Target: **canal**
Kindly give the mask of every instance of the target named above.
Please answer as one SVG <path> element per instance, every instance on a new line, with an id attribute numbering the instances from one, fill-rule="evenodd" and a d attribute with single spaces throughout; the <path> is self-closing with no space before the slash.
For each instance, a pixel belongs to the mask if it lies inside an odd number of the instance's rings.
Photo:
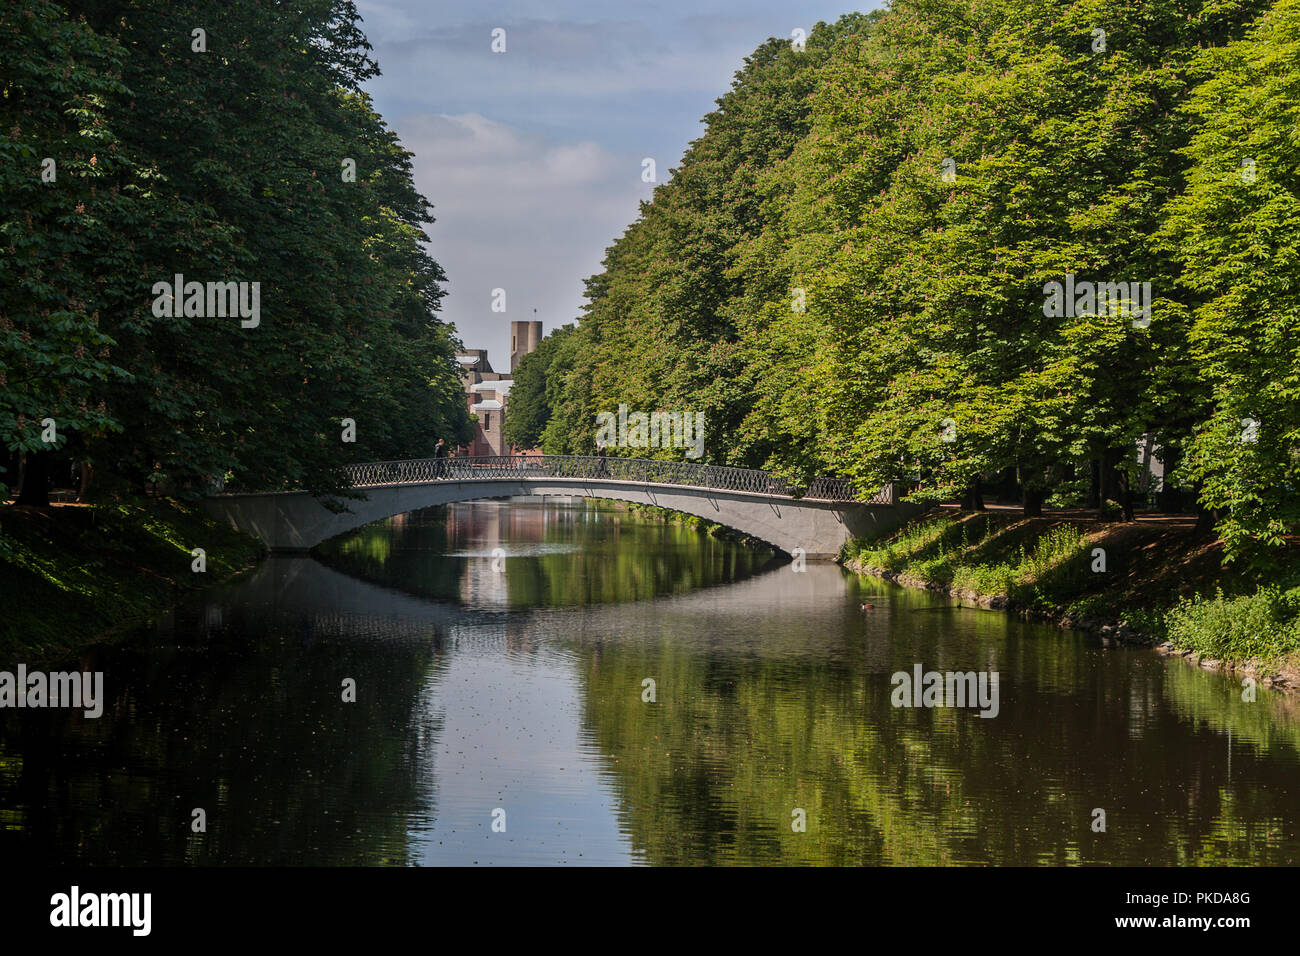
<path id="1" fill-rule="evenodd" d="M 327 543 L 315 557 L 270 557 L 254 571 L 112 644 L 92 648 L 64 668 L 104 672 L 106 702 L 98 720 L 68 710 L 10 710 L 0 722 L 0 856 L 89 864 L 557 864 L 1294 864 L 1300 861 L 1300 714 L 1295 700 L 1266 690 L 1245 703 L 1237 681 L 1135 648 L 1103 648 L 1097 640 L 860 577 L 828 563 L 796 568 L 778 556 L 593 501 L 527 499 L 451 505 L 395 517 Z M 896 707 L 894 675 L 920 666 L 925 671 L 998 673 L 996 716 L 971 707 Z"/>

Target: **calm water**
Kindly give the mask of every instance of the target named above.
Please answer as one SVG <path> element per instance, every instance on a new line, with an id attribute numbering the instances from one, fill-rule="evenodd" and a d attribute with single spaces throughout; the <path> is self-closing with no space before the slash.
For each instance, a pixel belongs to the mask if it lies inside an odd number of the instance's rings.
<path id="1" fill-rule="evenodd" d="M 98 721 L 68 711 L 0 710 L 0 860 L 30 854 L 49 862 L 176 864 L 903 864 L 1300 863 L 1300 703 L 1267 691 L 1245 704 L 1234 681 L 1136 649 L 1102 649 L 1093 639 L 1035 626 L 811 563 L 804 574 L 772 556 L 594 504 L 524 501 L 450 506 L 398 517 L 332 542 L 322 558 L 269 558 L 256 572 L 116 644 L 54 666 L 104 671 L 108 701 Z M 890 675 L 920 664 L 928 671 L 999 671 L 999 715 L 986 720 L 970 709 L 893 708 Z M 191 832 L 193 809 L 206 811 L 207 832 Z M 1093 808 L 1106 810 L 1106 832 L 1092 832 Z M 806 816 L 806 833 L 791 829 L 796 809 Z M 346 680 L 355 681 L 355 702 L 342 701 Z"/>

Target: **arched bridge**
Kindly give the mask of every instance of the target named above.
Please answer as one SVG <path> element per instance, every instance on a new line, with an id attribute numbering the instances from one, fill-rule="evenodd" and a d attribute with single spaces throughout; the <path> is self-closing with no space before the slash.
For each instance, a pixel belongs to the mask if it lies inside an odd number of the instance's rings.
<path id="1" fill-rule="evenodd" d="M 921 508 L 896 502 L 892 485 L 867 500 L 857 499 L 847 478 L 818 478 L 802 489 L 763 471 L 687 462 L 575 456 L 505 456 L 380 462 L 351 466 L 347 473 L 354 490 L 363 493 L 363 500 L 343 499 L 348 510 L 337 514 L 308 492 L 225 493 L 206 498 L 207 511 L 236 528 L 260 537 L 273 551 L 303 551 L 339 534 L 387 517 L 445 503 L 529 495 L 576 496 L 648 504 L 702 517 L 762 540 L 789 554 L 801 547 L 809 558 L 833 559 L 848 538 L 890 531 Z"/>

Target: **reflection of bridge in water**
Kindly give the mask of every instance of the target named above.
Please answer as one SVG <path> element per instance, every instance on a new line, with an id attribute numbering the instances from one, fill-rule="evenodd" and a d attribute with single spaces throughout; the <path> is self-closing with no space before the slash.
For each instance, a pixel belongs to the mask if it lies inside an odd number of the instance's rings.
<path id="1" fill-rule="evenodd" d="M 802 488 L 764 471 L 686 462 L 575 456 L 506 456 L 485 458 L 423 459 L 362 464 L 347 469 L 353 488 L 365 497 L 344 502 L 348 510 L 336 514 L 308 492 L 241 493 L 214 495 L 205 502 L 210 513 L 234 527 L 260 537 L 273 550 L 302 551 L 355 528 L 399 514 L 451 502 L 536 495 L 599 498 L 651 505 L 701 517 L 741 532 L 791 554 L 801 548 L 809 558 L 833 558 L 848 538 L 885 533 L 920 509 L 896 502 L 892 485 L 864 501 L 857 498 L 847 478 L 819 478 Z"/>
<path id="2" fill-rule="evenodd" d="M 803 634 L 799 641 L 816 647 L 820 634 L 838 635 L 845 602 L 844 571 L 831 565 L 811 565 L 807 573 L 793 574 L 788 564 L 780 564 L 732 583 L 637 601 L 549 607 L 471 607 L 422 596 L 350 576 L 305 555 L 280 554 L 264 560 L 254 572 L 214 591 L 208 608 L 209 624 L 221 626 L 223 605 L 287 636 L 309 640 L 381 640 L 424 645 L 449 640 L 520 650 L 537 647 L 551 640 L 581 644 L 639 638 L 650 632 L 695 644 L 759 648 L 776 633 Z M 755 627 L 751 614 L 758 605 L 770 609 L 762 627 Z M 487 568 L 491 558 L 479 560 Z"/>

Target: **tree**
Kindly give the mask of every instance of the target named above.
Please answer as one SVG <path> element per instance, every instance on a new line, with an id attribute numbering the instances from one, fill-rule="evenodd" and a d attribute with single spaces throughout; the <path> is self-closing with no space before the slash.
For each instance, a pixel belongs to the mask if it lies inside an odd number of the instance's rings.
<path id="1" fill-rule="evenodd" d="M 124 55 L 120 47 L 78 23 L 69 22 L 58 5 L 42 0 L 22 0 L 0 10 L 0 62 L 6 64 L 0 89 L 0 211 L 0 440 L 7 449 L 25 454 L 27 462 L 19 503 L 46 505 L 49 453 L 65 447 L 71 434 L 119 430 L 122 423 L 90 395 L 102 383 L 127 380 L 127 374 L 109 359 L 113 338 L 102 327 L 97 306 L 95 264 L 112 240 L 111 223 L 125 201 L 111 186 L 121 162 L 117 139 L 107 120 L 107 101 L 122 88 L 115 76 Z"/>
<path id="2" fill-rule="evenodd" d="M 19 380 L 13 423 L 55 411 L 85 457 L 126 488 L 157 481 L 179 494 L 200 494 L 221 476 L 260 488 L 301 487 L 326 494 L 343 485 L 342 466 L 358 459 L 427 455 L 437 435 L 464 439 L 471 430 L 456 369 L 454 330 L 435 319 L 445 275 L 423 249 L 431 207 L 413 186 L 410 155 L 374 111 L 361 85 L 377 71 L 350 0 L 311 0 L 291 6 L 150 0 L 67 0 L 67 18 L 53 4 L 33 2 L 1 22 L 15 72 L 2 108 L 12 113 L 15 191 L 5 193 L 3 227 L 10 247 L 30 269 L 5 272 L 0 324 L 8 366 L 36 370 Z M 160 302 L 155 285 L 170 286 L 176 274 L 186 281 L 232 283 L 259 290 L 260 316 L 222 316 Z M 70 163 L 67 186 L 41 193 L 19 173 L 46 142 Z M 32 449 L 32 429 L 8 425 L 7 446 Z M 63 389 L 72 412 L 54 401 Z"/>
<path id="3" fill-rule="evenodd" d="M 768 205 L 766 175 L 806 135 L 815 71 L 839 41 L 867 30 L 877 15 L 852 14 L 831 25 L 817 24 L 800 50 L 787 39 L 769 39 L 749 57 L 715 110 L 705 117 L 705 132 L 690 145 L 671 179 L 656 188 L 653 201 L 642 204 L 640 217 L 606 252 L 602 272 L 587 281 L 587 305 L 579 329 L 580 342 L 561 419 L 554 419 L 546 434 L 575 450 L 592 447 L 597 413 L 626 404 L 633 410 L 703 412 L 706 424 L 705 460 L 760 465 L 773 446 L 764 438 L 742 435 L 740 428 L 753 403 L 751 387 L 756 373 L 747 355 L 746 324 L 756 277 L 737 268 L 746 244 L 760 235 L 775 207 Z M 669 457 L 682 454 L 679 450 L 662 449 L 649 453 Z M 559 421 L 576 430 L 561 440 Z"/>
<path id="4" fill-rule="evenodd" d="M 551 395 L 554 390 L 549 389 L 551 366 L 566 340 L 575 333 L 575 325 L 566 325 L 545 336 L 534 351 L 524 356 L 512 376 L 514 383 L 510 390 L 509 416 L 505 423 L 503 433 L 507 442 L 518 448 L 531 449 L 541 444 L 543 433 L 552 416 Z M 556 374 L 563 374 L 563 370 L 557 365 Z"/>
<path id="5" fill-rule="evenodd" d="M 1195 66 L 1203 79 L 1184 108 L 1182 118 L 1197 130 L 1183 153 L 1191 162 L 1186 188 L 1169 202 L 1162 233 L 1185 265 L 1181 280 L 1198 298 L 1191 333 L 1192 353 L 1213 393 L 1213 406 L 1206 410 L 1188 450 L 1188 472 L 1202 484 L 1202 502 L 1209 508 L 1226 510 L 1219 527 L 1231 557 L 1264 557 L 1300 524 L 1300 291 L 1296 268 L 1300 257 L 1300 162 L 1295 151 L 1295 131 L 1300 123 L 1300 2 L 1278 0 L 1247 36 L 1220 48 L 1207 49 Z"/>

